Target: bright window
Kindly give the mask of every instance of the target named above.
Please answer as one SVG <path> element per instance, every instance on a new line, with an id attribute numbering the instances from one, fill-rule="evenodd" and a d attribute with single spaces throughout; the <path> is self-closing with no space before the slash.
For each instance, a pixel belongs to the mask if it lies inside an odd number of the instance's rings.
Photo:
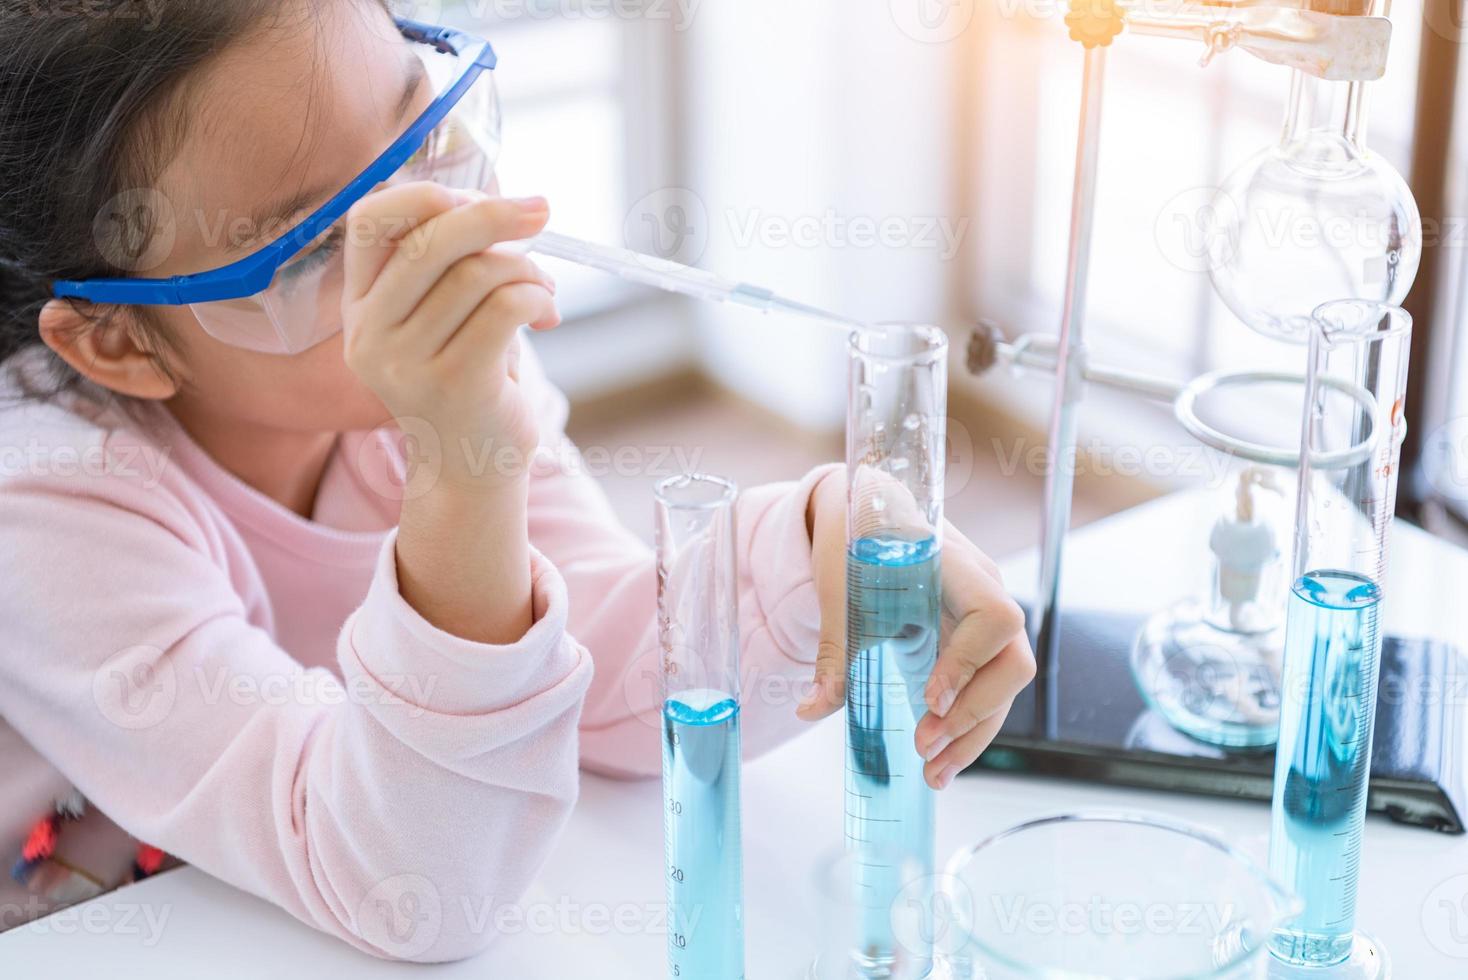
<path id="1" fill-rule="evenodd" d="M 1240 323 L 1213 293 L 1207 274 L 1169 245 L 1164 223 L 1195 213 L 1236 166 L 1280 137 L 1290 73 L 1238 51 L 1222 54 L 1208 68 L 1199 68 L 1202 44 L 1123 35 L 1113 46 L 1108 65 L 1098 211 L 1092 267 L 1087 334 L 1096 357 L 1184 379 L 1214 368 L 1299 367 L 1299 351 L 1258 336 Z M 1054 333 L 1062 308 L 1083 53 L 1057 20 L 993 11 L 980 37 L 979 166 L 973 190 L 981 239 L 975 303 L 978 314 L 995 317 L 1016 332 Z M 1408 164 L 1420 29 L 1420 0 L 1397 0 L 1392 60 L 1386 80 L 1371 86 L 1370 145 L 1404 172 Z"/>
<path id="2" fill-rule="evenodd" d="M 655 79 L 666 57 L 660 22 L 638 16 L 631 5 L 544 3 L 537 0 L 445 0 L 442 19 L 489 37 L 500 59 L 495 74 L 502 102 L 504 141 L 498 171 L 502 192 L 510 196 L 544 195 L 552 204 L 552 230 L 613 245 L 623 244 L 623 220 L 639 191 L 635 183 L 664 172 L 669 114 Z M 568 322 L 645 296 L 604 275 L 546 260 L 559 282 L 561 308 Z"/>

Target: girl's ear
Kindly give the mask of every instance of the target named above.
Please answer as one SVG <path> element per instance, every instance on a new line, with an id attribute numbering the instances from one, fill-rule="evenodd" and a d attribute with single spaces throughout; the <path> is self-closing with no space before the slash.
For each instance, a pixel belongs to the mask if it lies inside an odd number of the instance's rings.
<path id="1" fill-rule="evenodd" d="M 141 330 L 126 312 L 103 314 L 94 305 L 53 298 L 41 310 L 39 325 L 43 342 L 77 372 L 92 382 L 121 395 L 147 400 L 165 400 L 176 394 L 179 386 L 163 369 L 157 354 L 143 344 Z"/>

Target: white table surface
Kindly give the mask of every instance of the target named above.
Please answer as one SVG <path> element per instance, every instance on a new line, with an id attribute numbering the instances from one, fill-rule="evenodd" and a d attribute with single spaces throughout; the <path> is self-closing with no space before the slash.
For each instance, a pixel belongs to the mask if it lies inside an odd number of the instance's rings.
<path id="1" fill-rule="evenodd" d="M 657 782 L 622 783 L 586 776 L 576 814 L 531 894 L 521 900 L 525 924 L 479 959 L 428 968 L 377 961 L 306 927 L 271 906 L 185 867 L 43 920 L 0 934 L 0 977 L 69 976 L 170 980 L 260 977 L 622 978 L 659 979 L 665 968 L 660 792 Z M 750 980 L 797 980 L 815 949 L 814 869 L 842 843 L 842 732 L 835 719 L 745 769 L 744 800 L 748 972 Z M 1398 980 L 1468 978 L 1468 839 L 1397 826 L 1372 816 L 1366 834 L 1359 921 L 1388 947 Z M 1265 805 L 991 774 L 964 777 L 939 798 L 939 862 L 961 846 L 1035 816 L 1086 809 L 1153 811 L 1206 826 L 1263 858 L 1269 815 Z M 1206 534 L 1198 495 L 1166 498 L 1086 529 L 1073 537 L 1066 586 L 1068 600 L 1080 605 L 1151 611 L 1184 589 L 1190 546 Z M 1443 637 L 1468 647 L 1468 555 L 1405 527 L 1396 538 L 1386 617 L 1389 631 Z M 1028 558 L 1005 564 L 1010 583 L 1018 587 L 1031 580 L 1035 562 Z"/>

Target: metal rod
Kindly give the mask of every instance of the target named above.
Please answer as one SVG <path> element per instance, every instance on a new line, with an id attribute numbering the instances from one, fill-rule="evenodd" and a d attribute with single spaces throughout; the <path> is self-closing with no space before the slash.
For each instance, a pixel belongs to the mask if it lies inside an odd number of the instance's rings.
<path id="1" fill-rule="evenodd" d="M 1068 281 L 1057 349 L 1055 400 L 1049 437 L 1050 459 L 1045 488 L 1045 512 L 1041 544 L 1041 571 L 1031 636 L 1038 663 L 1036 683 L 1037 717 L 1046 739 L 1058 736 L 1059 712 L 1059 630 L 1058 609 L 1060 576 L 1065 540 L 1070 526 L 1075 470 L 1064 462 L 1076 453 L 1076 423 L 1085 381 L 1080 374 L 1084 363 L 1084 327 L 1096 204 L 1102 111 L 1107 49 L 1097 46 L 1086 51 L 1068 261 Z"/>
<path id="2" fill-rule="evenodd" d="M 1186 390 L 1187 385 L 1176 380 L 1096 363 L 1087 358 L 1079 372 L 1085 382 L 1156 401 L 1173 402 Z M 1018 371 L 1041 371 L 1052 374 L 1056 371 L 1059 358 L 1055 338 L 1026 335 L 1013 343 L 998 341 L 993 347 L 996 360 Z"/>

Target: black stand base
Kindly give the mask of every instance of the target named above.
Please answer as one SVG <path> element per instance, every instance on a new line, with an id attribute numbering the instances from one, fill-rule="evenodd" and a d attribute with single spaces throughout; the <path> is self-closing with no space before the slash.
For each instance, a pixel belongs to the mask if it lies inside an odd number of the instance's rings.
<path id="1" fill-rule="evenodd" d="M 1062 616 L 1056 717 L 1044 718 L 1037 709 L 1035 685 L 1021 695 L 999 737 L 973 768 L 1073 778 L 1115 785 L 1266 801 L 1271 799 L 1273 751 L 1232 751 L 1201 743 L 1181 734 L 1147 706 L 1132 678 L 1129 653 L 1145 619 L 1129 615 L 1078 612 Z M 1368 808 L 1398 822 L 1454 834 L 1463 833 L 1468 812 L 1468 787 L 1461 764 L 1468 727 L 1468 660 L 1456 648 L 1437 642 L 1389 637 L 1385 639 Z"/>

